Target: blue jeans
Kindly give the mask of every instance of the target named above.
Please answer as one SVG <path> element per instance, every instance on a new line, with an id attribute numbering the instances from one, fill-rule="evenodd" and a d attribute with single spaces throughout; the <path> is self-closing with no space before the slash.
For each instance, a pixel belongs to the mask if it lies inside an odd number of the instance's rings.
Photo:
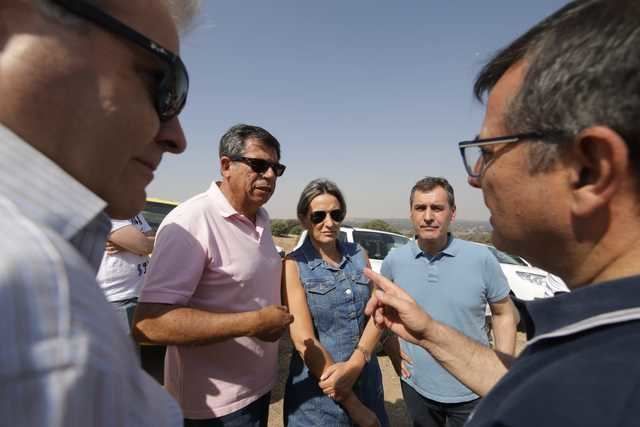
<path id="1" fill-rule="evenodd" d="M 268 421 L 270 397 L 270 393 L 267 393 L 256 401 L 245 407 L 237 411 L 218 418 L 193 420 L 194 419 L 184 419 L 184 427 L 267 427 Z"/>
<path id="2" fill-rule="evenodd" d="M 443 403 L 431 400 L 421 395 L 403 381 L 401 381 L 402 393 L 409 415 L 412 420 L 414 427 L 462 427 L 473 410 L 480 400 L 479 398 L 468 402 L 452 403 Z"/>

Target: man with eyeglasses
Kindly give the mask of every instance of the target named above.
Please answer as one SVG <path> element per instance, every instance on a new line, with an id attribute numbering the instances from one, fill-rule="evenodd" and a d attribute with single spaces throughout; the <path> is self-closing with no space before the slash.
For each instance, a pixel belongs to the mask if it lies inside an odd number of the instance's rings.
<path id="1" fill-rule="evenodd" d="M 372 278 L 381 289 L 368 304 L 368 312 L 374 314 L 377 322 L 427 350 L 445 367 L 479 395 L 486 395 L 471 417 L 468 426 L 638 426 L 640 375 L 638 356 L 640 352 L 640 148 L 640 6 L 636 0 L 589 0 L 571 2 L 500 51 L 482 70 L 474 86 L 477 97 L 489 93 L 484 121 L 478 139 L 459 143 L 472 186 L 481 188 L 491 215 L 494 243 L 501 249 L 521 255 L 564 279 L 574 292 L 553 298 L 528 303 L 521 308 L 529 339 L 526 349 L 515 359 L 500 352 L 488 350 L 435 320 L 420 308 L 410 296 L 380 276 Z"/>
<path id="2" fill-rule="evenodd" d="M 0 3 L 0 206 L 0 293 L 0 333 L 3 343 L 0 353 L 0 410 L 3 424 L 15 426 L 74 425 L 111 426 L 178 426 L 183 420 L 177 403 L 141 370 L 134 348 L 95 281 L 112 219 L 131 218 L 143 208 L 146 187 L 165 152 L 179 154 L 187 147 L 177 116 L 186 101 L 188 83 L 186 70 L 178 55 L 178 27 L 184 27 L 197 12 L 198 2 L 123 0 L 24 0 Z"/>
<path id="3" fill-rule="evenodd" d="M 221 138 L 219 152 L 222 181 L 212 183 L 209 190 L 182 203 L 166 216 L 158 230 L 152 259 L 139 300 L 134 320 L 138 340 L 168 345 L 165 364 L 164 385 L 181 405 L 185 418 L 185 426 L 266 426 L 271 392 L 277 376 L 278 339 L 293 319 L 281 302 L 280 292 L 282 260 L 275 248 L 271 233 L 269 216 L 263 206 L 275 192 L 277 178 L 284 173 L 285 166 L 280 163 L 280 145 L 276 138 L 260 127 L 241 124 L 232 127 Z"/>
<path id="4" fill-rule="evenodd" d="M 455 218 L 456 210 L 454 190 L 444 177 L 426 177 L 416 182 L 410 193 L 410 216 L 416 238 L 388 255 L 382 265 L 381 274 L 395 282 L 436 319 L 488 347 L 489 343 L 485 327 L 485 309 L 490 307 L 496 350 L 513 356 L 515 349 L 517 314 L 509 295 L 510 289 L 497 261 L 486 247 L 455 238 L 448 230 Z M 479 396 L 446 371 L 431 355 L 415 344 L 392 336 L 385 341 L 385 349 L 401 379 L 403 397 L 414 426 L 426 427 L 451 427 L 462 426 L 479 401 Z"/>

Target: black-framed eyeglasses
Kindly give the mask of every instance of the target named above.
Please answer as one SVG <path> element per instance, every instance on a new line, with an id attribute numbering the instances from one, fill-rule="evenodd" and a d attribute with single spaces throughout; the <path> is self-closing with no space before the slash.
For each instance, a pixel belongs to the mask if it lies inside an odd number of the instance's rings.
<path id="1" fill-rule="evenodd" d="M 539 132 L 531 132 L 505 136 L 482 139 L 477 138 L 473 140 L 459 142 L 459 148 L 465 168 L 469 176 L 473 178 L 479 178 L 486 167 L 491 152 L 487 151 L 484 147 L 496 144 L 506 144 L 520 142 L 526 140 L 539 140 L 543 138 L 543 134 Z"/>
<path id="2" fill-rule="evenodd" d="M 324 221 L 328 213 L 333 221 L 340 223 L 344 220 L 345 216 L 345 211 L 341 209 L 336 209 L 329 211 L 324 211 L 320 210 L 311 212 L 310 217 L 310 221 L 314 224 L 318 224 Z"/>
<path id="3" fill-rule="evenodd" d="M 279 177 L 282 176 L 286 168 L 286 166 L 280 163 L 268 161 L 269 160 L 254 158 L 250 158 L 242 156 L 229 156 L 230 160 L 244 163 L 248 165 L 254 173 L 264 174 L 270 168 L 272 169 L 275 175 Z"/>
<path id="4" fill-rule="evenodd" d="M 165 66 L 158 81 L 154 96 L 155 107 L 161 121 L 167 121 L 177 116 L 185 105 L 188 93 L 189 81 L 187 70 L 180 57 L 98 8 L 82 0 L 52 0 L 69 12 L 93 23 L 105 30 L 121 37 L 137 45 L 161 60 Z"/>

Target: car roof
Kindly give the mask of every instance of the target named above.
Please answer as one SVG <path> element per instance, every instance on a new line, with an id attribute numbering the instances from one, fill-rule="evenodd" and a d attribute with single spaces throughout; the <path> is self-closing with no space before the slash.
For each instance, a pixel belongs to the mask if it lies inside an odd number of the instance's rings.
<path id="1" fill-rule="evenodd" d="M 155 198 L 150 197 L 146 199 L 147 202 L 158 203 L 176 206 L 180 203 L 175 201 L 165 199 Z"/>
<path id="2" fill-rule="evenodd" d="M 347 226 L 341 226 L 341 229 L 346 228 L 351 229 L 357 231 L 362 231 L 379 233 L 397 236 L 402 237 L 409 239 L 411 239 L 410 238 L 401 234 L 392 232 L 379 230 L 375 229 L 364 228 Z"/>

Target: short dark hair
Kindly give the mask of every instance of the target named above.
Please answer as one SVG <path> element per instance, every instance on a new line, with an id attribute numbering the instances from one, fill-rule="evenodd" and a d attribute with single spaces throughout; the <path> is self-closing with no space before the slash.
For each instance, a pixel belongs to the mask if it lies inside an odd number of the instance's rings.
<path id="1" fill-rule="evenodd" d="M 339 201 L 341 209 L 342 209 L 346 216 L 347 209 L 346 202 L 341 191 L 335 183 L 327 179 L 320 178 L 311 181 L 306 185 L 301 194 L 297 206 L 297 216 L 301 223 L 308 213 L 310 205 L 313 199 L 323 194 L 329 194 L 334 196 Z"/>
<path id="2" fill-rule="evenodd" d="M 455 209 L 455 197 L 453 188 L 448 181 L 448 180 L 442 177 L 425 177 L 416 182 L 416 183 L 413 187 L 410 194 L 410 208 L 413 204 L 414 195 L 416 191 L 425 192 L 429 192 L 435 189 L 435 188 L 440 187 L 447 193 L 448 202 L 450 207 Z"/>
<path id="3" fill-rule="evenodd" d="M 494 86 L 507 70 L 524 59 L 526 70 L 521 88 L 508 105 L 505 115 L 505 124 L 510 133 L 517 133 L 535 131 L 559 143 L 572 141 L 579 132 L 593 125 L 605 125 L 618 133 L 627 142 L 636 174 L 640 169 L 640 46 L 640 3 L 636 0 L 577 0 L 568 4 L 536 25 L 494 56 L 480 72 L 474 86 L 474 93 L 480 101 Z M 548 169 L 555 163 L 563 144 L 531 143 L 530 160 L 532 171 Z"/>
<path id="4" fill-rule="evenodd" d="M 231 127 L 221 138 L 219 146 L 219 157 L 228 156 L 226 157 L 243 155 L 246 148 L 246 141 L 253 138 L 259 141 L 266 146 L 272 148 L 276 153 L 278 161 L 281 155 L 279 142 L 276 138 L 263 128 L 257 126 L 244 124 L 238 124 Z"/>

